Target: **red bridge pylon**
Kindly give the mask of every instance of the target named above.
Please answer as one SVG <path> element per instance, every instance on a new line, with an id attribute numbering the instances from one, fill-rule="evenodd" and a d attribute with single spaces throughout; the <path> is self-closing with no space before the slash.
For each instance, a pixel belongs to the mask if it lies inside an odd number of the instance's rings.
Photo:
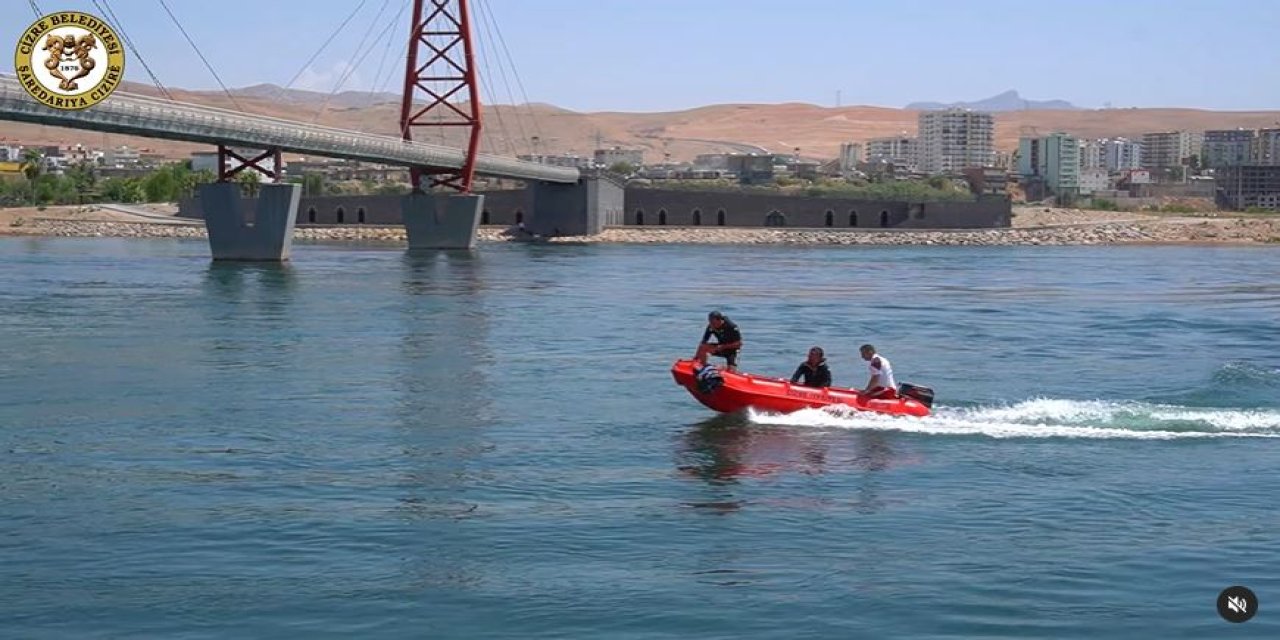
<path id="1" fill-rule="evenodd" d="M 422 179 L 430 176 L 430 187 L 445 186 L 464 193 L 471 191 L 481 131 L 481 110 L 468 13 L 467 0 L 414 0 L 400 123 L 403 140 L 412 140 L 414 127 L 452 126 L 469 128 L 466 157 L 462 168 L 416 167 L 411 169 L 411 181 L 414 191 L 423 191 Z M 424 94 L 427 104 L 419 109 L 415 104 L 415 95 Z"/>

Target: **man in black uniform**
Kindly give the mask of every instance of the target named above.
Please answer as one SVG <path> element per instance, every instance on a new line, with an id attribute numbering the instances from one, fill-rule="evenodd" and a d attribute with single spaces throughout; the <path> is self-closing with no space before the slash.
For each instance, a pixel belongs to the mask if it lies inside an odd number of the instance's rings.
<path id="1" fill-rule="evenodd" d="M 820 388 L 831 386 L 832 378 L 822 347 L 814 346 L 809 350 L 807 360 L 800 364 L 790 379 L 791 383 L 796 383 L 803 377 L 803 386 Z"/>
<path id="2" fill-rule="evenodd" d="M 736 370 L 738 352 L 742 343 L 742 338 L 737 325 L 719 311 L 713 311 L 708 316 L 708 324 L 697 350 L 695 358 L 699 363 L 706 363 L 708 355 L 712 355 L 725 358 L 728 370 L 732 371 Z M 716 338 L 716 343 L 707 342 L 713 334 Z"/>

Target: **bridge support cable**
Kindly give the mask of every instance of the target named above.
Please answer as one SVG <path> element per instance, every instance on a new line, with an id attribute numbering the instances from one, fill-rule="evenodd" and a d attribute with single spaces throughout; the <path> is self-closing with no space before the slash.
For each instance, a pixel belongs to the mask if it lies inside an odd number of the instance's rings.
<path id="1" fill-rule="evenodd" d="M 93 4 L 110 19 L 113 27 L 120 33 L 121 37 L 131 53 L 140 63 L 162 96 L 169 100 L 174 98 L 152 70 L 126 31 L 122 21 L 117 18 L 108 0 L 93 0 Z"/>
<path id="2" fill-rule="evenodd" d="M 375 49 L 378 41 L 385 41 L 384 54 L 387 54 L 387 50 L 394 44 L 400 44 L 400 40 L 391 36 L 405 11 L 407 5 L 401 5 L 400 9 L 391 18 L 374 39 L 368 43 L 368 47 L 357 53 L 354 64 L 348 68 L 347 72 L 340 80 L 340 86 L 344 86 L 346 81 L 356 69 L 363 66 L 363 62 Z M 387 76 L 387 84 L 394 73 L 395 64 L 386 65 L 389 72 Z M 338 89 L 334 89 L 330 96 L 336 95 Z M 376 74 L 372 80 L 376 82 Z"/>
<path id="3" fill-rule="evenodd" d="M 490 77 L 490 71 L 494 69 L 494 57 L 489 54 L 493 45 L 486 46 L 486 38 L 480 37 L 477 43 L 480 65 L 477 75 L 481 82 L 486 100 L 491 114 L 496 118 L 498 126 L 498 140 L 504 140 L 509 154 L 516 157 L 519 153 L 513 145 L 512 133 L 507 127 L 504 115 L 505 110 L 499 103 L 500 98 Z M 494 140 L 492 128 L 486 126 L 485 131 L 486 146 L 494 153 L 501 152 Z M 507 104 L 515 104 L 508 96 Z"/>
<path id="4" fill-rule="evenodd" d="M 399 39 L 392 37 L 385 37 L 381 39 L 384 41 L 383 52 L 379 59 L 378 65 L 374 74 L 371 79 L 368 89 L 371 99 L 382 90 L 378 88 L 384 76 L 384 71 L 388 69 L 387 61 L 388 61 L 393 44 L 399 44 Z M 402 6 L 401 11 L 396 14 L 392 21 L 393 25 L 398 22 L 399 18 L 403 13 L 404 6 Z M 394 63 L 391 67 L 395 67 Z"/>
<path id="5" fill-rule="evenodd" d="M 159 3 L 174 23 L 201 60 L 206 68 L 211 74 L 238 111 L 244 112 L 243 108 L 238 102 L 223 82 L 212 66 L 169 7 L 165 0 L 158 0 Z"/>
<path id="6" fill-rule="evenodd" d="M 400 121 L 401 135 L 404 140 L 413 140 L 414 128 L 426 126 L 457 126 L 469 131 L 465 155 L 461 168 L 411 167 L 411 182 L 415 192 L 423 192 L 423 177 L 431 176 L 429 187 L 443 186 L 465 193 L 470 193 L 475 171 L 482 126 L 480 95 L 477 84 L 467 0 L 414 0 Z M 419 108 L 414 104 L 414 95 L 420 91 L 429 99 L 425 107 Z"/>
<path id="7" fill-rule="evenodd" d="M 364 7 L 368 0 L 361 0 L 356 6 L 329 35 L 324 41 L 291 78 L 286 84 L 279 88 L 275 95 L 276 100 L 297 81 L 334 39 L 340 33 L 341 33 L 350 22 L 359 12 Z"/>
<path id="8" fill-rule="evenodd" d="M 369 39 L 391 0 L 383 0 L 378 12 L 369 23 L 356 47 L 348 65 L 324 99 L 312 118 L 312 122 L 317 122 L 327 111 L 328 105 L 332 99 L 342 88 L 358 68 L 362 65 L 364 60 L 373 49 L 378 39 L 370 43 Z M 395 26 L 396 19 L 392 19 L 378 34 L 378 38 L 385 38 Z"/>
<path id="9" fill-rule="evenodd" d="M 528 111 L 529 118 L 532 122 L 533 133 L 537 140 L 545 140 L 540 127 L 538 118 L 533 106 L 530 101 L 514 62 L 501 31 L 499 23 L 491 8 L 486 0 L 479 0 L 482 12 L 487 16 L 492 25 L 505 59 L 510 67 L 521 95 L 521 99 Z M 532 153 L 538 153 L 535 148 Z M 515 103 L 514 97 L 511 102 Z"/>
<path id="10" fill-rule="evenodd" d="M 477 0 L 479 21 L 484 29 L 486 37 L 481 39 L 482 51 L 484 50 L 483 43 L 487 40 L 494 53 L 493 59 L 494 63 L 490 68 L 495 68 L 506 90 L 506 102 L 511 105 L 511 116 L 515 123 L 515 128 L 519 135 L 520 141 L 532 144 L 522 119 L 515 95 L 512 91 L 506 73 L 491 27 L 491 13 L 487 8 L 484 0 Z"/>
<path id="11" fill-rule="evenodd" d="M 396 77 L 397 63 L 393 63 L 385 66 L 380 65 L 379 73 L 375 80 L 373 91 L 378 94 L 388 92 L 391 88 L 392 80 Z M 386 48 L 385 53 L 389 56 L 393 45 L 403 44 L 406 42 L 393 38 L 388 38 L 386 44 Z"/>
<path id="12" fill-rule="evenodd" d="M 42 17 L 44 14 L 40 9 L 35 1 L 36 0 L 28 0 L 29 4 L 37 18 Z"/>

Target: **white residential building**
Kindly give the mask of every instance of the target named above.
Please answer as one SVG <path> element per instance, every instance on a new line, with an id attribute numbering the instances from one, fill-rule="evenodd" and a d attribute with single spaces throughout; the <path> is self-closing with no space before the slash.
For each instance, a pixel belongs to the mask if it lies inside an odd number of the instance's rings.
<path id="1" fill-rule="evenodd" d="M 1106 163 L 1108 144 L 1108 139 L 1096 139 L 1092 140 L 1080 140 L 1080 166 L 1082 170 L 1097 169 L 1106 169 Z"/>
<path id="2" fill-rule="evenodd" d="M 865 146 L 865 156 L 867 162 L 889 162 L 896 165 L 913 169 L 918 166 L 918 139 L 904 135 L 868 139 Z"/>
<path id="3" fill-rule="evenodd" d="M 728 154 L 720 153 L 713 153 L 711 154 L 700 154 L 696 156 L 693 164 L 695 168 L 717 170 L 728 170 Z"/>
<path id="4" fill-rule="evenodd" d="M 1108 190 L 1110 187 L 1110 173 L 1104 168 L 1092 168 L 1088 169 L 1083 169 L 1079 172 L 1078 183 L 1078 192 L 1082 195 L 1088 195 L 1100 191 Z"/>
<path id="5" fill-rule="evenodd" d="M 121 167 L 130 166 L 138 164 L 141 158 L 140 153 L 135 149 L 123 145 L 113 149 L 109 149 L 104 152 L 102 158 L 104 166 L 111 167 Z"/>
<path id="6" fill-rule="evenodd" d="M 1103 168 L 1110 172 L 1115 173 L 1131 169 L 1141 168 L 1141 159 L 1142 146 L 1141 142 L 1124 138 L 1116 138 L 1105 141 L 1105 146 Z"/>
<path id="7" fill-rule="evenodd" d="M 965 168 L 993 166 L 995 158 L 994 141 L 994 119 L 990 113 L 978 112 L 962 109 L 947 109 L 936 111 L 924 111 L 919 114 L 919 133 L 918 156 L 919 169 L 924 173 L 935 174 L 957 174 Z M 1078 157 L 1078 149 L 1072 152 L 1072 157 Z"/>
<path id="8" fill-rule="evenodd" d="M 614 147 L 609 149 L 598 149 L 594 150 L 593 157 L 594 163 L 598 166 L 608 168 L 620 163 L 625 163 L 637 169 L 644 165 L 643 150 L 639 149 L 625 149 L 618 147 Z"/>
<path id="9" fill-rule="evenodd" d="M 1081 169 L 1103 169 L 1111 173 L 1118 173 L 1128 169 L 1136 169 L 1141 167 L 1141 143 L 1123 137 L 1119 138 L 1103 138 L 1081 142 Z"/>

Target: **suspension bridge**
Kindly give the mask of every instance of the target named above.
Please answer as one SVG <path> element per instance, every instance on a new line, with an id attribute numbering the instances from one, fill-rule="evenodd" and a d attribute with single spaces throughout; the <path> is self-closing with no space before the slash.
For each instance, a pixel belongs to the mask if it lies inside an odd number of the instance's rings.
<path id="1" fill-rule="evenodd" d="M 13 76 L 0 76 L 0 119 L 44 125 L 215 145 L 219 155 L 218 182 L 202 186 L 199 193 L 214 260 L 288 260 L 301 187 L 283 182 L 282 152 L 358 160 L 409 168 L 412 187 L 401 203 L 410 249 L 471 249 L 483 206 L 483 195 L 471 192 L 475 175 L 525 180 L 532 195 L 530 226 L 591 232 L 602 227 L 606 216 L 621 214 L 622 185 L 595 175 L 582 175 L 577 168 L 552 166 L 479 150 L 486 130 L 482 121 L 480 84 L 487 84 L 477 68 L 469 0 L 399 0 L 400 9 L 382 29 L 384 38 L 406 9 L 411 9 L 407 38 L 372 41 L 402 42 L 406 56 L 398 138 L 176 101 L 152 71 L 107 0 L 92 0 L 149 76 L 161 97 L 116 91 L 103 102 L 83 110 L 54 109 L 32 99 Z M 261 172 L 273 181 L 263 186 L 255 202 L 244 203 L 234 175 L 250 168 Z M 165 0 L 157 0 L 236 108 L 240 105 Z M 462 129 L 466 147 L 428 143 L 414 136 L 431 130 Z M 385 0 L 363 35 L 355 58 L 358 63 L 373 50 L 368 37 L 392 0 Z M 369 1 L 362 0 L 309 59 L 309 65 Z M 481 23 L 505 45 L 490 13 Z M 35 0 L 28 0 L 37 16 L 43 16 Z M 347 77 L 342 77 L 328 97 L 336 93 Z M 246 156 L 236 149 L 259 150 Z M 510 152 L 511 134 L 503 131 Z M 499 128 L 507 128 L 499 114 Z"/>

